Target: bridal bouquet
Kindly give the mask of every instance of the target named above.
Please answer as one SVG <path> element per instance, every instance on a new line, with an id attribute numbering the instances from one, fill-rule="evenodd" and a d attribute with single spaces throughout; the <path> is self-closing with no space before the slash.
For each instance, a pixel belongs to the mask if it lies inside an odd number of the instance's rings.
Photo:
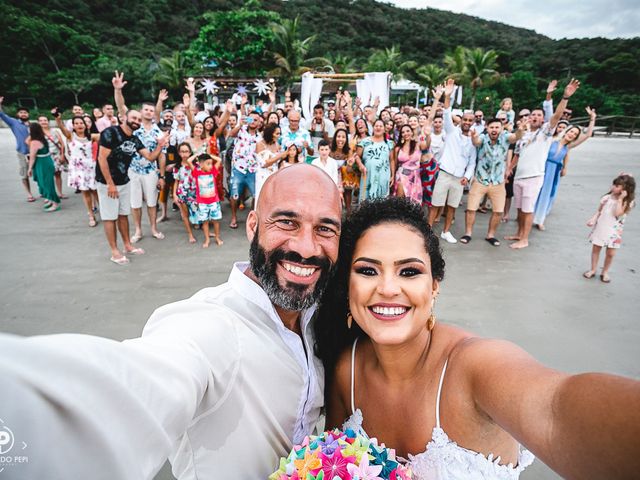
<path id="1" fill-rule="evenodd" d="M 412 478 L 410 471 L 396 460 L 395 451 L 379 444 L 375 438 L 369 439 L 355 433 L 349 429 L 342 431 L 335 429 L 316 436 L 305 437 L 301 445 L 295 445 L 287 458 L 281 458 L 279 469 L 269 476 L 269 480 L 408 480 Z"/>

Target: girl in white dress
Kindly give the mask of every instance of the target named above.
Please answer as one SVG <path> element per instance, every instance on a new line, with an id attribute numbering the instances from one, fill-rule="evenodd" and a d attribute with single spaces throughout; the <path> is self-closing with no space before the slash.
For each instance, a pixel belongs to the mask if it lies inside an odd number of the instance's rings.
<path id="1" fill-rule="evenodd" d="M 622 240 L 622 233 L 627 214 L 635 206 L 635 179 L 629 174 L 622 173 L 614 179 L 610 192 L 601 198 L 598 210 L 588 222 L 587 226 L 594 227 L 589 238 L 592 244 L 591 269 L 582 274 L 586 279 L 594 278 L 597 269 L 600 253 L 603 247 L 606 251 L 604 264 L 600 278 L 603 283 L 610 283 L 610 278 L 608 274 L 615 252 L 620 248 Z"/>
<path id="2" fill-rule="evenodd" d="M 436 321 L 433 310 L 444 274 L 444 263 L 438 241 L 428 225 L 422 208 L 407 198 L 391 197 L 365 202 L 343 223 L 335 275 L 327 286 L 315 324 L 317 354 L 325 364 L 326 382 L 327 428 L 338 426 L 348 417 L 345 427 L 376 438 L 405 458 L 418 480 L 514 480 L 533 459 L 532 452 L 565 478 L 634 478 L 640 469 L 637 446 L 640 435 L 640 382 L 606 374 L 569 375 L 543 366 L 517 346 L 507 341 L 481 338 L 459 328 Z"/>

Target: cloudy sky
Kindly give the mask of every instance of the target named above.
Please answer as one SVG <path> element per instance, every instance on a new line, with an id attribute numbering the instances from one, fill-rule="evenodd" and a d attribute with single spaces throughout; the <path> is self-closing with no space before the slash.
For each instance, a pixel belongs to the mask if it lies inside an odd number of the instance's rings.
<path id="1" fill-rule="evenodd" d="M 602 37 L 611 38 L 622 37 L 627 38 L 640 36 L 640 0 L 584 0 L 576 2 L 559 2 L 548 0 L 480 0 L 448 0 L 448 2 L 427 0 L 386 0 L 400 7 L 413 8 L 431 7 L 466 14 L 500 22 L 515 26 L 528 28 L 555 39 L 563 38 Z"/>

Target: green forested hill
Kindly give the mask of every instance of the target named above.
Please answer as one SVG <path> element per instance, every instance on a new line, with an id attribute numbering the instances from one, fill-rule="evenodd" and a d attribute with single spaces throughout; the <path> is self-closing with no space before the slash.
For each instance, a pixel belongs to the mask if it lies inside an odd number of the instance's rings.
<path id="1" fill-rule="evenodd" d="M 488 96 L 512 95 L 523 103 L 540 93 L 548 79 L 577 76 L 585 83 L 580 101 L 595 105 L 599 113 L 640 115 L 640 39 L 566 39 L 555 41 L 532 31 L 464 15 L 432 9 L 402 9 L 372 0 L 287 0 L 265 0 L 260 4 L 251 2 L 248 8 L 269 10 L 289 19 L 300 16 L 299 34 L 304 37 L 317 35 L 310 49 L 309 55 L 334 58 L 338 55 L 354 58 L 356 68 L 363 66 L 373 50 L 397 45 L 403 60 L 412 60 L 420 64 L 441 63 L 444 54 L 459 46 L 497 50 L 499 54 L 498 65 L 504 80 L 478 93 Z M 140 0 L 135 2 L 119 0 L 0 0 L 0 95 L 5 94 L 8 104 L 19 98 L 34 97 L 41 108 L 56 104 L 69 105 L 77 97 L 83 103 L 99 103 L 110 96 L 109 80 L 114 69 L 125 70 L 130 81 L 128 97 L 135 101 L 148 96 L 158 87 L 154 81 L 160 58 L 187 51 L 204 22 L 202 15 L 206 12 L 237 9 L 248 3 L 236 0 Z M 200 65 L 185 58 L 184 70 L 197 75 Z"/>

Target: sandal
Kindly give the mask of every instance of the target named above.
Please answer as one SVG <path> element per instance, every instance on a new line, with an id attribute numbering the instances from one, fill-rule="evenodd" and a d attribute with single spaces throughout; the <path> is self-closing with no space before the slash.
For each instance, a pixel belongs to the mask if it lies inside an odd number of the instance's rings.
<path id="1" fill-rule="evenodd" d="M 460 237 L 459 241 L 464 244 L 468 244 L 472 239 L 472 237 L 468 235 L 462 235 L 464 236 Z"/>
<path id="2" fill-rule="evenodd" d="M 595 272 L 591 271 L 587 271 L 583 273 L 583 277 L 587 279 L 590 279 L 594 277 L 595 276 Z"/>
<path id="3" fill-rule="evenodd" d="M 91 227 L 95 227 L 97 225 L 97 221 L 96 221 L 95 217 L 91 216 L 89 220 L 89 226 Z"/>
<path id="4" fill-rule="evenodd" d="M 122 257 L 116 258 L 112 256 L 110 259 L 110 261 L 118 265 L 125 265 L 130 263 L 129 259 L 125 256 L 123 255 Z"/>
<path id="5" fill-rule="evenodd" d="M 609 276 L 605 274 L 601 274 L 600 276 L 600 280 L 604 283 L 610 283 L 611 281 L 610 277 Z"/>
<path id="6" fill-rule="evenodd" d="M 165 237 L 165 235 L 161 232 L 155 232 L 157 233 L 152 233 L 152 236 L 157 239 L 160 240 L 164 239 Z"/>
<path id="7" fill-rule="evenodd" d="M 485 238 L 485 240 L 493 246 L 496 247 L 500 246 L 500 242 L 497 238 L 493 237 L 489 237 L 491 238 Z"/>
<path id="8" fill-rule="evenodd" d="M 126 251 L 125 249 L 125 253 L 130 254 L 137 255 L 141 255 L 145 253 L 145 251 L 141 248 L 133 248 L 132 250 Z"/>
<path id="9" fill-rule="evenodd" d="M 131 238 L 131 243 L 136 243 L 142 239 L 143 235 L 141 234 L 134 234 Z"/>
<path id="10" fill-rule="evenodd" d="M 27 202 L 31 203 L 36 201 L 36 199 L 32 196 L 30 195 L 29 197 L 28 195 Z"/>
<path id="11" fill-rule="evenodd" d="M 233 223 L 229 225 L 229 228 L 233 229 L 237 229 L 238 228 L 238 224 L 237 223 Z"/>

